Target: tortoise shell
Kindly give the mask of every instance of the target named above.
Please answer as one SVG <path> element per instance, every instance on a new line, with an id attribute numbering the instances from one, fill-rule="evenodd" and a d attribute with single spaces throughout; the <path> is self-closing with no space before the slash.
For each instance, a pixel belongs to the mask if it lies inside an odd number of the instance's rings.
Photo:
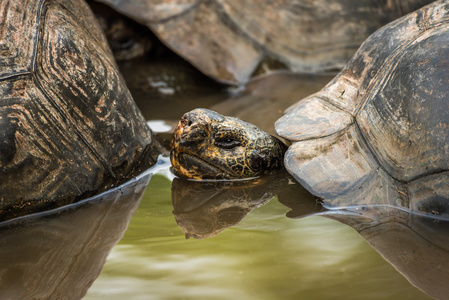
<path id="1" fill-rule="evenodd" d="M 383 25 L 432 1 L 428 0 L 377 1 L 367 0 L 319 0 L 311 1 L 299 0 L 295 1 L 285 0 L 256 1 L 224 0 L 206 1 L 192 0 L 96 0 L 109 5 L 120 12 L 147 26 L 169 47 L 191 63 L 205 74 L 225 83 L 245 83 L 257 69 L 272 68 L 285 68 L 297 72 L 319 72 L 334 71 L 344 66 L 367 36 Z"/>
<path id="2" fill-rule="evenodd" d="M 0 176 L 0 207 L 2 213 L 19 210 L 23 213 L 66 204 L 106 189 L 132 175 L 140 162 L 143 169 L 153 164 L 156 155 L 152 135 L 134 102 L 118 71 L 110 50 L 88 6 L 82 1 L 55 1 L 33 0 L 25 2 L 17 0 L 7 0 L 0 3 Z"/>
<path id="3" fill-rule="evenodd" d="M 384 178 L 376 183 L 376 191 L 382 189 L 386 193 L 389 185 L 400 198 L 408 198 L 410 191 L 407 183 L 422 179 L 428 187 L 432 185 L 422 178 L 432 175 L 447 178 L 449 169 L 449 6 L 445 0 L 436 2 L 391 23 L 382 28 L 369 37 L 341 73 L 319 92 L 304 99 L 287 110 L 285 115 L 275 124 L 278 134 L 294 142 L 285 155 L 286 168 L 315 194 L 331 198 L 340 193 L 358 189 L 369 181 L 375 182 L 374 178 Z"/>

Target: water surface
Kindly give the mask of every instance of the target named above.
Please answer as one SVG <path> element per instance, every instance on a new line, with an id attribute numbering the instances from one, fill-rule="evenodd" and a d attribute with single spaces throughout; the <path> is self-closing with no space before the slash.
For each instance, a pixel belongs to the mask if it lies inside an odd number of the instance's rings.
<path id="1" fill-rule="evenodd" d="M 291 219 L 284 216 L 290 209 L 273 199 L 263 206 L 253 210 L 238 224 L 211 238 L 199 240 L 191 238 L 186 240 L 183 230 L 176 223 L 173 213 L 170 179 L 162 175 L 155 175 L 150 182 L 143 199 L 123 238 L 113 249 L 100 276 L 89 290 L 86 299 L 367 299 L 429 299 L 423 293 L 414 287 L 376 252 L 354 229 L 339 222 L 318 216 L 312 216 L 299 219 Z"/>

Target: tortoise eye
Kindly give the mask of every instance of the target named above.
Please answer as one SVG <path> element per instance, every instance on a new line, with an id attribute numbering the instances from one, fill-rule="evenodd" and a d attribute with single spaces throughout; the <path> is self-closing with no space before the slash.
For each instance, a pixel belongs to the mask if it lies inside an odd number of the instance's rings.
<path id="1" fill-rule="evenodd" d="M 223 136 L 225 137 L 221 137 L 215 138 L 214 145 L 220 148 L 225 149 L 232 149 L 241 145 L 241 143 L 239 140 L 233 139 L 234 138 Z"/>

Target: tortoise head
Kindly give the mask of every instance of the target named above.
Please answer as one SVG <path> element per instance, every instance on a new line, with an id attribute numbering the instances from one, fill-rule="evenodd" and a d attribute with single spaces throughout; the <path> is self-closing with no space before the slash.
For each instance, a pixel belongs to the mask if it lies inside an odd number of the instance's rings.
<path id="1" fill-rule="evenodd" d="M 251 124 L 233 117 L 227 117 L 207 109 L 196 109 L 187 113 L 181 118 L 175 131 L 171 146 L 171 160 L 175 174 L 181 177 L 197 179 L 233 179 L 248 178 L 283 169 L 283 158 L 287 147 L 281 141 Z"/>

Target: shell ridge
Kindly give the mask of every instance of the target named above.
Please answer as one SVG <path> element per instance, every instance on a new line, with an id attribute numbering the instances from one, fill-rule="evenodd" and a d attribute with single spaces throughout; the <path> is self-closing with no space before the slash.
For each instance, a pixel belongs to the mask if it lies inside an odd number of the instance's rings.
<path id="1" fill-rule="evenodd" d="M 45 12 L 44 11 L 44 7 L 47 1 L 49 0 L 41 0 L 38 6 L 37 11 L 37 15 L 35 24 L 33 30 L 35 32 L 34 37 L 33 44 L 33 48 L 30 61 L 29 64 L 28 71 L 34 73 L 36 69 L 37 59 L 37 55 L 39 43 L 39 41 L 42 36 L 42 30 L 44 23 L 42 20 L 42 17 Z"/>
<path id="2" fill-rule="evenodd" d="M 24 69 L 23 70 L 17 71 L 11 72 L 13 73 L 8 73 L 0 75 L 0 81 L 2 81 L 16 78 L 17 77 L 28 76 L 26 75 L 31 76 L 33 73 L 28 70 Z"/>
<path id="3" fill-rule="evenodd" d="M 379 168 L 380 168 L 387 174 L 396 181 L 402 184 L 406 184 L 408 182 L 406 181 L 402 181 L 394 177 L 383 165 L 377 156 L 373 154 L 376 153 L 373 149 L 371 145 L 367 140 L 364 135 L 358 123 L 356 121 L 355 124 L 356 131 L 363 144 L 368 148 L 369 154 L 371 158 L 375 161 Z"/>
<path id="4" fill-rule="evenodd" d="M 339 110 L 352 116 L 352 117 L 355 116 L 344 107 L 345 106 L 340 105 L 340 103 L 336 101 L 333 101 L 331 97 L 327 94 L 330 94 L 327 92 L 325 93 L 319 93 L 315 94 L 315 97 L 324 101 L 333 106 Z"/>
<path id="5" fill-rule="evenodd" d="M 35 73 L 33 77 L 34 82 L 39 89 L 45 96 L 47 99 L 58 112 L 61 119 L 68 123 L 74 132 L 83 142 L 88 148 L 94 156 L 108 172 L 109 175 L 116 179 L 116 177 L 112 170 L 110 166 L 101 156 L 95 149 L 84 137 L 81 132 L 74 123 L 69 120 L 64 112 L 60 106 L 54 100 L 50 95 L 41 82 L 41 79 Z"/>

